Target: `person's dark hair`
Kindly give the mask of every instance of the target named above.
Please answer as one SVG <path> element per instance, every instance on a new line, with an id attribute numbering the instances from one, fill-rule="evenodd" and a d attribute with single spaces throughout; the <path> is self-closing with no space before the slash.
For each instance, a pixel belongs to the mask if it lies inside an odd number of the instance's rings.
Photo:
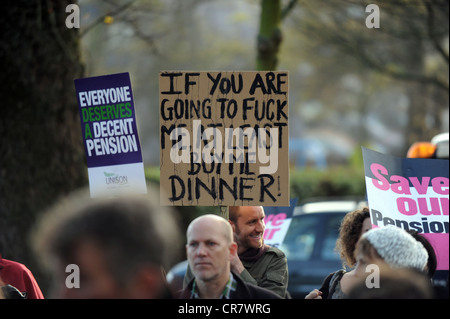
<path id="1" fill-rule="evenodd" d="M 356 259 L 354 254 L 356 245 L 361 235 L 363 223 L 366 218 L 370 218 L 370 212 L 368 207 L 364 207 L 348 213 L 347 213 L 343 219 L 341 223 L 339 233 L 339 237 L 336 243 L 336 249 L 340 254 L 341 259 L 343 263 L 343 267 L 347 266 L 352 267 L 356 264 Z"/>
<path id="2" fill-rule="evenodd" d="M 229 220 L 236 224 L 239 217 L 239 210 L 240 206 L 230 206 L 229 209 Z"/>
<path id="3" fill-rule="evenodd" d="M 137 202 L 120 199 L 97 204 L 90 207 L 61 228 L 55 242 L 53 248 L 56 254 L 67 260 L 71 257 L 70 254 L 76 246 L 80 239 L 92 240 L 100 247 L 115 278 L 127 280 L 129 274 L 134 272 L 137 265 L 144 262 L 151 262 L 157 265 L 163 265 L 163 254 L 159 249 L 165 245 L 157 234 L 155 222 L 151 219 L 153 212 L 142 202 Z"/>
<path id="4" fill-rule="evenodd" d="M 428 252 L 427 273 L 428 277 L 431 278 L 434 276 L 437 266 L 437 258 L 433 247 L 429 241 L 415 230 L 407 230 L 408 233 L 412 235 L 415 239 L 421 243 L 427 251 Z"/>
<path id="5" fill-rule="evenodd" d="M 88 198 L 83 194 L 76 194 L 55 205 L 42 221 L 42 226 L 35 235 L 35 249 L 47 264 L 55 258 L 69 264 L 79 242 L 83 240 L 91 241 L 99 247 L 104 255 L 112 275 L 121 283 L 126 282 L 131 274 L 135 272 L 139 266 L 146 263 L 166 267 L 171 266 L 177 256 L 181 241 L 179 225 L 171 209 L 159 206 L 157 200 L 149 198 L 150 194 L 140 196 L 94 199 Z"/>

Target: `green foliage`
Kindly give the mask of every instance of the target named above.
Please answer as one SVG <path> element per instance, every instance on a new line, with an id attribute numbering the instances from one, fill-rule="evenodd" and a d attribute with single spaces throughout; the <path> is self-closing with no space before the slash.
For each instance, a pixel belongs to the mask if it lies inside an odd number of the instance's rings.
<path id="1" fill-rule="evenodd" d="M 364 170 L 356 167 L 343 167 L 339 166 L 323 170 L 306 169 L 302 170 L 291 170 L 290 180 L 291 198 L 297 198 L 301 201 L 314 197 L 326 197 L 330 196 L 334 197 L 357 196 L 365 196 L 365 187 Z"/>

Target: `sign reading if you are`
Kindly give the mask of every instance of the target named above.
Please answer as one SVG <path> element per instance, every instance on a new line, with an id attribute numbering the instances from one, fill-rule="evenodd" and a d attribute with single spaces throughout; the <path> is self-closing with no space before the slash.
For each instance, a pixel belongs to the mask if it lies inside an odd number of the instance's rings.
<path id="1" fill-rule="evenodd" d="M 240 205 L 289 206 L 288 125 L 288 72 L 160 72 L 160 130 L 161 204 L 170 205 L 232 206 Z"/>

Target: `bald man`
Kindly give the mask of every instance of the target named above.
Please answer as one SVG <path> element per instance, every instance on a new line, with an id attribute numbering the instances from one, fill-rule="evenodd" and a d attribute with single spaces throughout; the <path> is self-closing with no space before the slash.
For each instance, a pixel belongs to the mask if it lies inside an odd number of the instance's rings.
<path id="1" fill-rule="evenodd" d="M 279 296 L 267 290 L 254 285 L 245 283 L 239 276 L 231 271 L 231 260 L 237 255 L 237 245 L 233 240 L 233 231 L 231 225 L 224 219 L 216 215 L 209 214 L 197 218 L 192 221 L 187 230 L 187 240 L 186 251 L 190 268 L 194 277 L 180 294 L 180 298 L 187 299 L 279 299 Z"/>
<path id="2" fill-rule="evenodd" d="M 229 223 L 232 227 L 234 239 L 238 246 L 238 250 L 231 260 L 231 271 L 237 274 L 246 282 L 269 290 L 277 294 L 283 298 L 291 298 L 287 292 L 288 280 L 288 269 L 286 256 L 281 250 L 264 244 L 263 236 L 265 229 L 265 225 L 264 221 L 265 215 L 264 210 L 262 206 L 233 206 L 229 208 Z M 184 280 L 184 288 L 192 278 L 191 268 L 188 266 Z"/>

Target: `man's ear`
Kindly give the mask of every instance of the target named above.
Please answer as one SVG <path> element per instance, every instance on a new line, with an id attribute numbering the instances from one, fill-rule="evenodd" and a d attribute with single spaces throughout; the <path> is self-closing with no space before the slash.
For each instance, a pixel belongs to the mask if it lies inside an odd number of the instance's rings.
<path id="1" fill-rule="evenodd" d="M 235 229 L 236 227 L 235 223 L 231 220 L 230 219 L 228 220 L 230 224 L 232 227 L 233 233 L 235 233 Z"/>
<path id="2" fill-rule="evenodd" d="M 235 242 L 231 242 L 233 243 L 230 243 L 229 247 L 230 253 L 230 260 L 234 258 L 234 255 L 235 257 L 237 255 L 237 251 L 238 247 L 236 243 Z"/>

